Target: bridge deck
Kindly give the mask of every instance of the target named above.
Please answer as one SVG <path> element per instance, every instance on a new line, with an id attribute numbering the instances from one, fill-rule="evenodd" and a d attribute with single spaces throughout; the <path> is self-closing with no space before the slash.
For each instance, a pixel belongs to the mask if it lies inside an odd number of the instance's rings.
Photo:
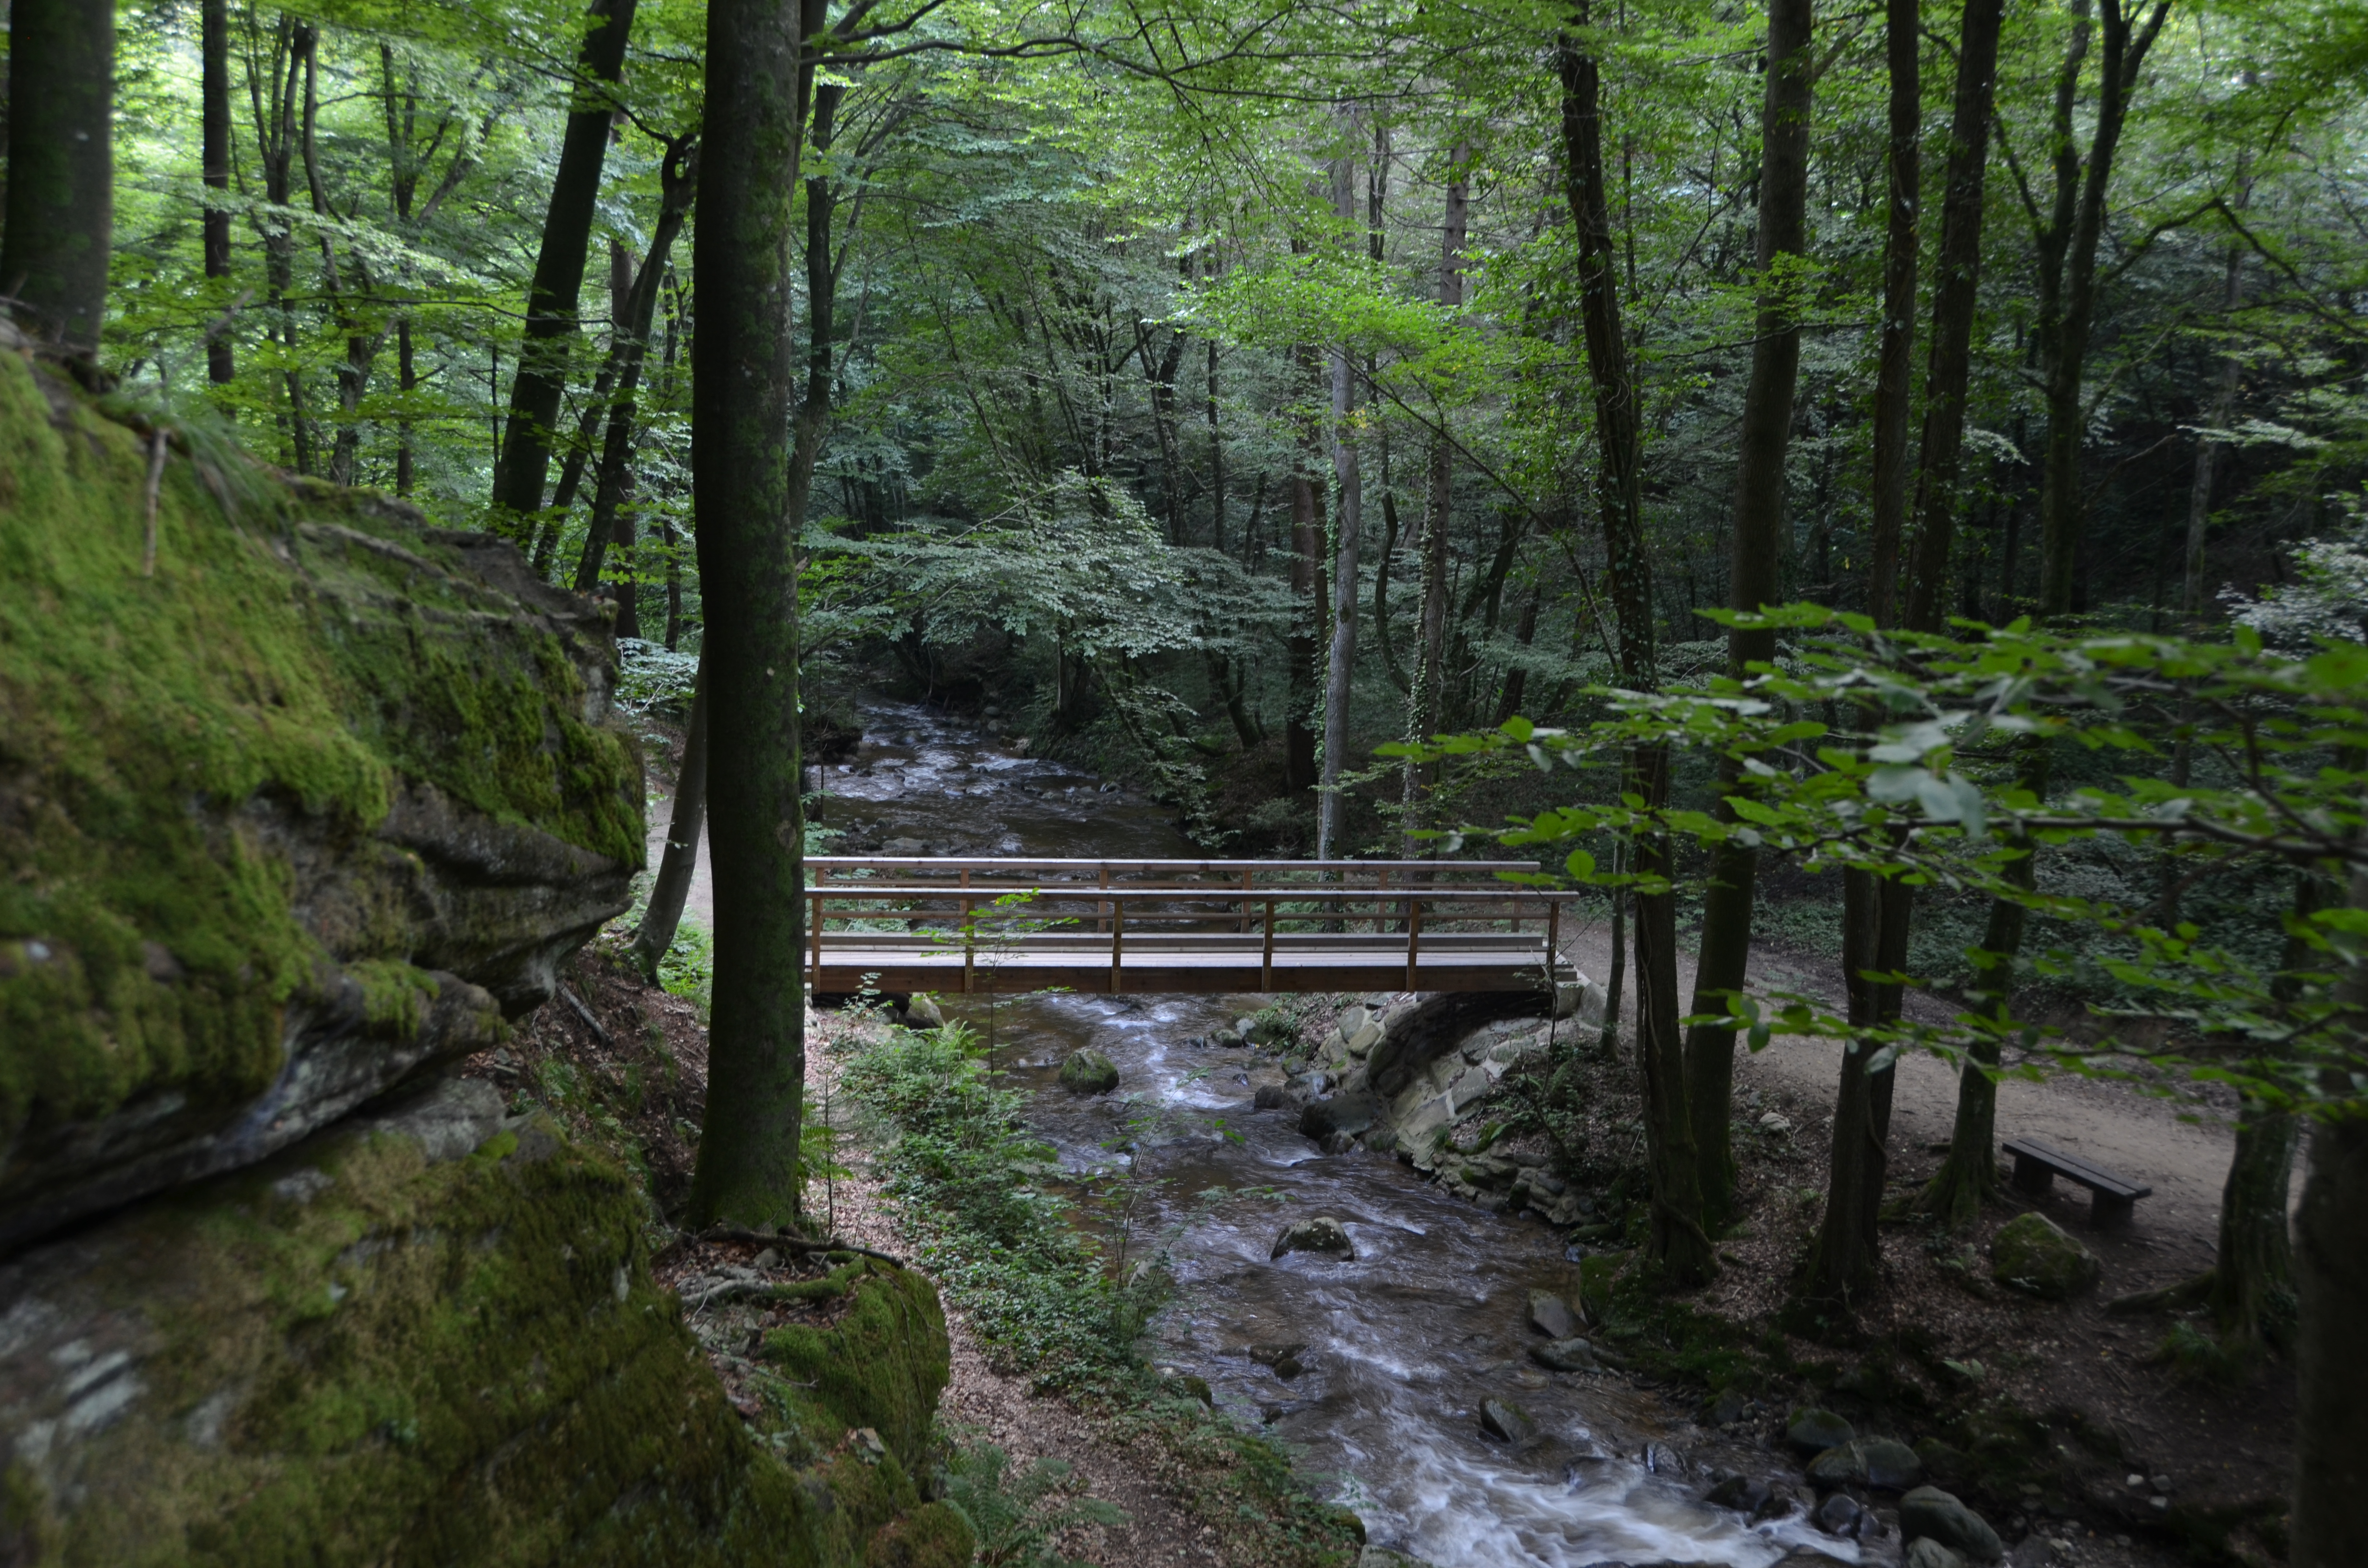
<path id="1" fill-rule="evenodd" d="M 1088 993 L 1335 992 L 1358 990 L 1495 991 L 1544 989 L 1566 892 L 1494 881 L 1496 872 L 1537 875 L 1534 862 L 1403 862 L 1112 861 L 813 858 L 809 900 L 809 983 L 817 994 L 956 992 L 1008 994 L 1059 988 Z M 1568 964 L 1554 960 L 1554 981 L 1569 978 Z"/>

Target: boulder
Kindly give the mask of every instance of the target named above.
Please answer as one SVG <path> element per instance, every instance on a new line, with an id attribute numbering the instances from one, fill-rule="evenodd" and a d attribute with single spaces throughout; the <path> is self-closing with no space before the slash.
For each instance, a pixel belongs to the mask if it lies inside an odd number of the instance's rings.
<path id="1" fill-rule="evenodd" d="M 1929 1485 L 1908 1491 L 1900 1501 L 1900 1521 L 1903 1537 L 1909 1541 L 1929 1538 L 1957 1552 L 1972 1562 L 1993 1562 L 2004 1555 L 2003 1544 L 1994 1529 L 1975 1512 L 1952 1494 Z"/>
<path id="2" fill-rule="evenodd" d="M 1601 1365 L 1589 1342 L 1582 1337 L 1567 1336 L 1549 1341 L 1533 1343 L 1530 1346 L 1531 1359 L 1551 1370 L 1570 1372 L 1600 1370 Z"/>
<path id="3" fill-rule="evenodd" d="M 1966 1557 L 1931 1537 L 1920 1537 L 1909 1541 L 1902 1559 L 1901 1568 L 1968 1568 Z"/>
<path id="4" fill-rule="evenodd" d="M 1903 1492 L 1922 1483 L 1924 1468 L 1915 1450 L 1890 1438 L 1861 1438 L 1823 1450 L 1806 1467 L 1809 1479 L 1822 1487 L 1857 1486 Z"/>
<path id="5" fill-rule="evenodd" d="M 911 995 L 906 1006 L 905 1016 L 908 1026 L 917 1028 L 940 1028 L 946 1021 L 941 1009 L 934 997 L 927 993 Z"/>
<path id="6" fill-rule="evenodd" d="M 1270 1084 L 1259 1085 L 1254 1091 L 1252 1103 L 1255 1109 L 1302 1108 L 1302 1102 L 1284 1084 Z"/>
<path id="7" fill-rule="evenodd" d="M 1992 1242 L 1993 1278 L 2001 1284 L 2044 1300 L 2064 1301 L 2095 1288 L 2100 1274 L 2100 1262 L 2091 1250 L 2039 1213 L 2030 1211 L 2011 1221 L 1998 1232 Z"/>
<path id="8" fill-rule="evenodd" d="M 259 1164 L 134 1204 L 0 1266 L 0 1449 L 9 1454 L 10 1529 L 50 1562 L 503 1562 L 526 1560 L 627 1568 L 652 1560 L 711 1568 L 759 1561 L 840 1568 L 878 1562 L 954 1568 L 971 1562 L 971 1534 L 952 1509 L 919 1499 L 949 1356 L 943 1316 L 926 1279 L 886 1266 L 850 1269 L 840 1309 L 826 1325 L 777 1329 L 753 1355 L 768 1371 L 762 1411 L 744 1418 L 646 1265 L 644 1198 L 624 1173 L 573 1146 L 541 1116 L 504 1121 L 499 1097 L 483 1084 L 452 1084 L 292 1145 Z"/>
<path id="9" fill-rule="evenodd" d="M 1837 1491 L 1827 1497 L 1815 1512 L 1814 1518 L 1818 1528 L 1829 1534 L 1840 1537 L 1853 1537 L 1860 1532 L 1865 1517 L 1863 1508 L 1845 1492 Z"/>
<path id="10" fill-rule="evenodd" d="M 1064 1062 L 1058 1074 L 1059 1085 L 1074 1094 L 1087 1095 L 1106 1093 L 1117 1089 L 1119 1083 L 1119 1071 L 1105 1053 L 1092 1049 L 1083 1049 L 1070 1054 Z"/>
<path id="11" fill-rule="evenodd" d="M 1748 1515 L 1754 1514 L 1772 1495 L 1767 1483 L 1743 1474 L 1729 1474 L 1722 1479 L 1705 1494 L 1704 1500 L 1716 1506 L 1731 1509 Z"/>
<path id="12" fill-rule="evenodd" d="M 1511 1402 L 1491 1397 L 1482 1401 L 1479 1413 L 1479 1424 L 1484 1433 L 1507 1442 L 1519 1443 L 1526 1441 L 1536 1435 L 1536 1425 L 1521 1407 Z"/>
<path id="13" fill-rule="evenodd" d="M 500 1026 L 552 995 L 556 963 L 625 905 L 643 856 L 643 778 L 635 743 L 609 710 L 616 666 L 609 606 L 544 585 L 513 546 L 487 536 L 437 529 L 408 504 L 226 463 L 233 519 L 188 456 L 168 454 L 152 515 L 145 494 L 149 442 L 42 367 L 0 349 L 0 554 L 11 562 L 0 601 L 0 713 L 9 714 L 0 838 L 0 1252 L 165 1188 L 263 1161 L 392 1088 L 495 1042 Z M 143 518 L 158 540 L 153 578 L 142 574 Z"/>
<path id="14" fill-rule="evenodd" d="M 1556 1293 L 1542 1290 L 1531 1290 L 1528 1297 L 1528 1320 L 1531 1326 L 1556 1340 L 1566 1339 L 1577 1332 L 1578 1322 L 1566 1301 Z"/>
<path id="15" fill-rule="evenodd" d="M 1804 1407 L 1793 1411 L 1787 1424 L 1786 1440 L 1804 1452 L 1816 1453 L 1852 1442 L 1856 1437 L 1856 1432 L 1850 1423 L 1833 1413 L 1816 1407 Z"/>
<path id="16" fill-rule="evenodd" d="M 1328 1097 L 1311 1100 L 1302 1113 L 1299 1128 L 1302 1134 L 1320 1142 L 1334 1133 L 1360 1134 L 1372 1127 L 1378 1112 L 1377 1100 L 1369 1091 L 1346 1091 Z"/>
<path id="17" fill-rule="evenodd" d="M 1280 1258 L 1288 1253 L 1305 1252 L 1342 1260 L 1354 1260 L 1356 1254 L 1353 1243 L 1339 1221 L 1328 1216 L 1315 1216 L 1292 1221 L 1279 1233 L 1270 1250 L 1270 1258 Z"/>

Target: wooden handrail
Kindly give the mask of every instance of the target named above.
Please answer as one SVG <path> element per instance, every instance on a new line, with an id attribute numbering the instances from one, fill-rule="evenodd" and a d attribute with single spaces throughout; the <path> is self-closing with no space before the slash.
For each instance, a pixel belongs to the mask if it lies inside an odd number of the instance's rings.
<path id="1" fill-rule="evenodd" d="M 1180 888 L 1145 888 L 1046 885 L 1034 888 L 1003 890 L 859 882 L 808 885 L 806 894 L 833 900 L 884 901 L 894 899 L 955 901 L 966 892 L 974 898 L 989 892 L 1032 892 L 1040 903 L 1065 903 L 1098 905 L 1129 902 L 1190 903 L 1232 904 L 1242 902 L 1243 889 L 1214 885 Z M 1563 902 L 1589 895 L 1589 890 L 1500 887 L 1423 889 L 1419 899 L 1428 903 Z M 1312 886 L 1285 888 L 1260 887 L 1252 891 L 1252 897 L 1287 903 L 1364 902 L 1403 905 L 1410 890 Z"/>
<path id="2" fill-rule="evenodd" d="M 1083 871 L 1102 870 L 1191 869 L 1205 872 L 1307 870 L 1331 873 L 1417 869 L 1432 872 L 1474 871 L 1540 872 L 1543 865 L 1535 860 L 1309 860 L 1049 858 L 966 857 L 808 856 L 803 860 L 808 869 L 840 869 L 894 867 L 994 869 L 1072 869 Z"/>

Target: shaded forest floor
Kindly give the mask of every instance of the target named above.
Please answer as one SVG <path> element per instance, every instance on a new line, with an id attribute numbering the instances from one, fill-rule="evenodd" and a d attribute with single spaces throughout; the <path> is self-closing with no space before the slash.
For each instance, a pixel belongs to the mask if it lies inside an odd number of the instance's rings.
<path id="1" fill-rule="evenodd" d="M 1941 1474 L 2007 1536 L 2047 1541 L 2055 1559 L 2086 1562 L 2275 1560 L 2292 1478 L 2294 1394 L 2292 1363 L 2277 1359 L 2235 1372 L 2201 1369 L 2168 1348 L 2193 1321 L 2178 1315 L 2109 1315 L 2111 1299 L 2188 1278 L 2211 1265 L 2232 1134 L 2209 1100 L 2174 1101 L 2133 1080 L 2009 1079 L 2000 1086 L 1999 1137 L 2034 1136 L 2153 1186 L 2128 1225 L 2103 1233 L 2090 1227 L 2086 1191 L 2063 1184 L 2035 1202 L 2004 1186 L 1972 1233 L 1945 1237 L 1917 1222 L 1885 1222 L 1882 1280 L 1854 1329 L 1820 1343 L 1783 1332 L 1778 1316 L 1821 1216 L 1840 1047 L 1836 1042 L 1780 1038 L 1760 1054 L 1739 1053 L 1736 1074 L 1739 1220 L 1721 1237 L 1722 1276 L 1704 1290 L 1674 1300 L 1629 1291 L 1612 1314 L 1662 1373 L 1758 1394 L 1768 1436 L 1781 1434 L 1782 1407 L 1811 1402 L 1839 1411 L 1867 1432 L 1943 1443 Z M 2099 1288 L 2065 1303 L 2040 1301 L 1993 1282 L 1989 1241 L 2008 1221 L 2034 1207 L 2098 1255 Z M 1912 1195 L 1940 1167 L 1952 1126 L 1957 1081 L 1948 1063 L 1922 1056 L 1902 1061 L 1891 1140 L 1890 1197 Z M 1632 1168 L 1641 1189 L 1642 1138 L 1634 1068 L 1623 1059 L 1585 1068 L 1578 1091 L 1589 1172 L 1599 1183 Z M 1753 972 L 1765 985 L 1825 990 L 1818 965 L 1780 950 L 1755 950 Z M 1565 949 L 1583 971 L 1600 975 L 1608 963 L 1608 932 L 1580 931 Z M 1945 1001 L 1918 996 L 1909 1006 L 1945 1009 Z"/>

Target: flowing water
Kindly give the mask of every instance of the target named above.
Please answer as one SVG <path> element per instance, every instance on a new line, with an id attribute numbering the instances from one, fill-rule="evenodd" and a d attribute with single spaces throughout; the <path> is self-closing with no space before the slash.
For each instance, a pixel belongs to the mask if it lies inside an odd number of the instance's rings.
<path id="1" fill-rule="evenodd" d="M 1663 1399 L 1618 1377 L 1548 1374 L 1527 1360 L 1529 1291 L 1576 1292 L 1577 1275 L 1550 1228 L 1469 1206 L 1393 1159 L 1358 1152 L 1327 1157 L 1297 1132 L 1294 1112 L 1253 1109 L 1253 1080 L 1280 1081 L 1265 1058 L 1201 1043 L 1229 1020 L 1259 1006 L 1256 997 L 1039 995 L 962 1009 L 1035 1091 L 1030 1120 L 1072 1171 L 1132 1169 L 1147 1199 L 1127 1244 L 1144 1253 L 1166 1249 L 1178 1293 L 1153 1330 L 1160 1364 L 1206 1378 L 1223 1407 L 1292 1445 L 1366 1520 L 1371 1539 L 1443 1567 L 1689 1562 L 1764 1568 L 1799 1546 L 1857 1562 L 1859 1550 L 1792 1519 L 1756 1526 L 1697 1501 L 1713 1464 L 1775 1477 L 1778 1460 L 1692 1426 Z M 873 704 L 857 758 L 825 769 L 824 823 L 847 834 L 832 851 L 1147 858 L 1196 856 L 1165 812 L 1133 789 L 1001 750 L 986 736 L 920 707 Z M 1277 1232 L 1292 1219 L 1324 1213 L 1342 1221 L 1357 1248 L 1353 1262 L 1268 1253 Z M 1087 1045 L 1108 1053 L 1121 1074 L 1118 1095 L 1073 1097 L 1053 1082 L 1066 1053 Z M 1517 1449 L 1482 1435 L 1476 1412 L 1489 1396 L 1517 1403 L 1540 1434 Z M 1287 1352 L 1302 1369 L 1287 1380 L 1276 1369 Z"/>

